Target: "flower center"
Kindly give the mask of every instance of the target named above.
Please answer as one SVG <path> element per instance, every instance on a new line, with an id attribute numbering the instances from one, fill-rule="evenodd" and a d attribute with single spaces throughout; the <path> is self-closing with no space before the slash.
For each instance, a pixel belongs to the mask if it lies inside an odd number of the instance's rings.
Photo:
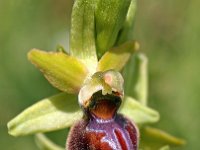
<path id="1" fill-rule="evenodd" d="M 117 93 L 108 94 L 106 95 L 102 95 L 102 91 L 98 91 L 100 92 L 95 93 L 92 97 L 91 103 L 88 109 L 88 113 L 91 115 L 93 115 L 98 118 L 107 120 L 110 119 L 114 117 L 121 103 L 121 99 L 120 98 L 117 94 Z"/>

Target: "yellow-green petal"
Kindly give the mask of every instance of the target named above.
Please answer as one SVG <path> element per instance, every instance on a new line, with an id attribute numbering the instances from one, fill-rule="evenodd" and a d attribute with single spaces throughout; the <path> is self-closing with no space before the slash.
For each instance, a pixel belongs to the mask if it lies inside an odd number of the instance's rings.
<path id="1" fill-rule="evenodd" d="M 62 52 L 49 52 L 41 51 L 36 49 L 32 49 L 28 54 L 28 57 L 31 62 L 40 70 L 51 84 L 55 87 L 62 91 L 70 93 L 78 93 L 78 92 L 84 81 L 88 73 L 88 72 L 84 64 L 83 64 L 73 56 L 70 56 Z"/>
<path id="2" fill-rule="evenodd" d="M 141 125 L 142 124 L 149 123 L 153 123 L 158 121 L 160 117 L 158 112 L 148 107 L 143 105 L 137 101 L 130 97 L 125 97 L 124 102 L 120 110 L 121 111 L 119 112 L 123 114 L 136 123 Z"/>
<path id="3" fill-rule="evenodd" d="M 121 71 L 126 64 L 132 54 L 139 49 L 139 45 L 138 42 L 133 41 L 129 41 L 117 47 L 115 47 L 105 53 L 100 60 L 98 64 L 98 66 L 97 70 L 100 71 L 104 71 L 108 70 L 113 69 L 117 71 Z"/>
<path id="4" fill-rule="evenodd" d="M 82 113 L 77 102 L 77 97 L 78 96 L 69 94 L 63 93 L 61 93 L 56 95 L 42 100 L 26 109 L 8 123 L 8 128 L 9 134 L 13 135 L 14 136 L 19 136 L 37 133 L 57 130 L 69 127 L 76 121 L 82 117 Z"/>

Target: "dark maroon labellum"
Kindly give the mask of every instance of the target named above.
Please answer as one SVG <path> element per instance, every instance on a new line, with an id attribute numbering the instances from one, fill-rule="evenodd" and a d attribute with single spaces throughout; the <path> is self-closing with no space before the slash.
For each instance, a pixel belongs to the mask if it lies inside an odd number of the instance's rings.
<path id="1" fill-rule="evenodd" d="M 100 95 L 99 97 L 99 92 L 92 98 L 96 98 L 95 99 L 88 109 L 85 110 L 86 117 L 74 125 L 71 130 L 69 136 L 67 143 L 67 149 L 70 150 L 138 150 L 138 132 L 136 127 L 130 120 L 126 118 L 122 115 L 116 113 L 117 110 L 121 102 L 121 100 L 118 96 L 114 95 L 108 95 L 104 96 Z"/>

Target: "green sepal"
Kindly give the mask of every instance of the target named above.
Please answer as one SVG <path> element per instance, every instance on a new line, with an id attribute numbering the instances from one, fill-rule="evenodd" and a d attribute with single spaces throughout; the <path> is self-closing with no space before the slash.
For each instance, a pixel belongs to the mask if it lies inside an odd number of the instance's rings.
<path id="1" fill-rule="evenodd" d="M 40 150 L 65 150 L 65 148 L 63 148 L 52 142 L 48 137 L 43 134 L 39 133 L 41 134 L 36 134 L 35 137 L 35 141 Z"/>
<path id="2" fill-rule="evenodd" d="M 132 56 L 130 60 L 127 64 L 123 71 L 123 75 L 126 80 L 125 81 L 125 95 L 131 96 L 132 97 L 136 99 L 144 105 L 147 105 L 148 89 L 148 60 L 146 56 L 142 53 L 136 53 L 136 54 Z"/>
<path id="3" fill-rule="evenodd" d="M 105 53 L 101 58 L 98 64 L 97 70 L 100 71 L 104 71 L 108 70 L 113 69 L 117 71 L 121 71 L 128 61 L 130 57 L 133 53 L 139 49 L 139 45 L 138 42 L 134 41 L 129 41 L 117 47 L 115 47 Z"/>
<path id="4" fill-rule="evenodd" d="M 140 129 L 141 140 L 140 143 L 141 146 L 140 147 L 145 150 L 149 150 L 166 149 L 170 147 L 168 146 L 172 147 L 179 146 L 183 146 L 186 142 L 182 139 L 180 139 L 169 134 L 162 130 L 155 128 L 147 126 Z"/>
<path id="5" fill-rule="evenodd" d="M 40 70 L 51 84 L 55 87 L 62 91 L 70 93 L 78 93 L 78 92 L 82 85 L 88 73 L 88 71 L 84 65 L 84 64 L 79 61 L 79 60 L 72 56 L 70 56 L 62 52 L 47 52 L 34 49 L 28 53 L 28 57 L 31 62 L 37 67 L 40 69 Z"/>
<path id="6" fill-rule="evenodd" d="M 108 50 L 112 47 L 113 47 L 117 39 L 118 34 L 123 25 L 126 18 L 127 13 L 131 0 L 99 0 L 97 6 L 95 13 L 96 29 L 96 42 L 98 54 L 99 58 L 100 57 Z"/>
<path id="7" fill-rule="evenodd" d="M 143 105 L 137 101 L 135 100 L 131 97 L 125 97 L 124 99 L 124 103 L 123 103 L 121 108 L 120 109 L 120 113 L 124 114 L 126 116 L 137 124 L 142 125 L 146 123 L 153 123 L 158 121 L 160 117 L 159 113 L 156 111 L 148 107 Z"/>
<path id="8" fill-rule="evenodd" d="M 44 99 L 40 101 L 26 109 L 8 123 L 8 130 L 9 134 L 15 136 L 19 136 L 37 133 L 57 130 L 69 127 L 76 121 L 82 118 L 82 113 L 77 102 L 77 97 L 78 96 L 64 93 L 61 93 L 54 96 L 47 98 Z"/>
<path id="9" fill-rule="evenodd" d="M 76 0 L 73 6 L 71 20 L 70 40 L 70 54 L 75 57 L 80 59 L 88 68 L 89 72 L 92 74 L 95 72 L 96 68 L 98 62 L 96 53 L 95 36 L 95 22 L 94 15 L 95 7 L 96 3 L 95 0 Z"/>

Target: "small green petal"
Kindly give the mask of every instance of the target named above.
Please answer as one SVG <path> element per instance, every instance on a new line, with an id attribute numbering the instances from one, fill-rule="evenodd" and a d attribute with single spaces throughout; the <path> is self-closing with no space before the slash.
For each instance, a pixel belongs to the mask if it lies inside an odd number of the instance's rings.
<path id="1" fill-rule="evenodd" d="M 82 113 L 77 103 L 77 96 L 64 93 L 61 93 L 56 95 L 49 98 L 44 99 L 28 108 L 9 122 L 8 125 L 9 134 L 13 135 L 14 136 L 20 136 L 25 135 L 42 132 L 52 131 L 61 129 L 69 127 L 76 121 L 82 117 Z"/>
<path id="2" fill-rule="evenodd" d="M 35 136 L 35 140 L 37 145 L 40 149 L 41 150 L 65 150 L 65 148 L 63 148 L 54 143 L 43 134 L 36 134 Z"/>
<path id="3" fill-rule="evenodd" d="M 68 55 L 62 52 L 47 52 L 34 49 L 28 53 L 28 57 L 31 62 L 37 67 L 40 69 L 40 70 L 51 84 L 55 87 L 62 91 L 70 93 L 78 93 L 78 92 L 84 81 L 88 73 L 86 67 L 79 61 L 74 57 Z"/>
<path id="4" fill-rule="evenodd" d="M 98 63 L 96 52 L 95 37 L 95 21 L 94 17 L 95 5 L 95 1 L 93 0 L 76 0 L 73 6 L 72 15 L 70 35 L 70 54 L 75 57 L 80 59 L 88 68 L 89 71 L 92 75 L 95 71 Z"/>
<path id="5" fill-rule="evenodd" d="M 127 13 L 131 0 L 99 0 L 97 6 L 95 13 L 96 29 L 96 36 L 97 34 L 96 43 L 98 52 L 98 56 L 100 56 L 100 57 L 108 50 L 112 47 L 113 47 L 117 39 L 118 34 L 123 25 L 126 18 Z"/>
<path id="6" fill-rule="evenodd" d="M 148 107 L 143 105 L 137 101 L 130 97 L 125 97 L 124 102 L 121 109 L 120 108 L 120 113 L 124 114 L 126 116 L 136 123 L 138 124 L 151 123 L 157 122 L 159 119 L 159 113 L 156 111 Z"/>
<path id="7" fill-rule="evenodd" d="M 176 146 L 181 146 L 185 144 L 186 142 L 182 139 L 175 137 L 166 132 L 159 129 L 158 129 L 151 127 L 143 127 L 145 128 L 141 128 L 141 146 L 144 150 L 149 148 L 153 150 L 158 149 L 162 147 L 164 150 L 164 145 L 166 149 L 167 148 L 166 144 L 167 145 L 171 147 Z"/>
<path id="8" fill-rule="evenodd" d="M 121 71 L 126 64 L 132 54 L 139 49 L 139 45 L 138 42 L 130 41 L 129 41 L 117 47 L 115 47 L 105 53 L 100 60 L 98 64 L 98 71 L 104 71 L 108 70 L 113 69 L 117 71 Z"/>

